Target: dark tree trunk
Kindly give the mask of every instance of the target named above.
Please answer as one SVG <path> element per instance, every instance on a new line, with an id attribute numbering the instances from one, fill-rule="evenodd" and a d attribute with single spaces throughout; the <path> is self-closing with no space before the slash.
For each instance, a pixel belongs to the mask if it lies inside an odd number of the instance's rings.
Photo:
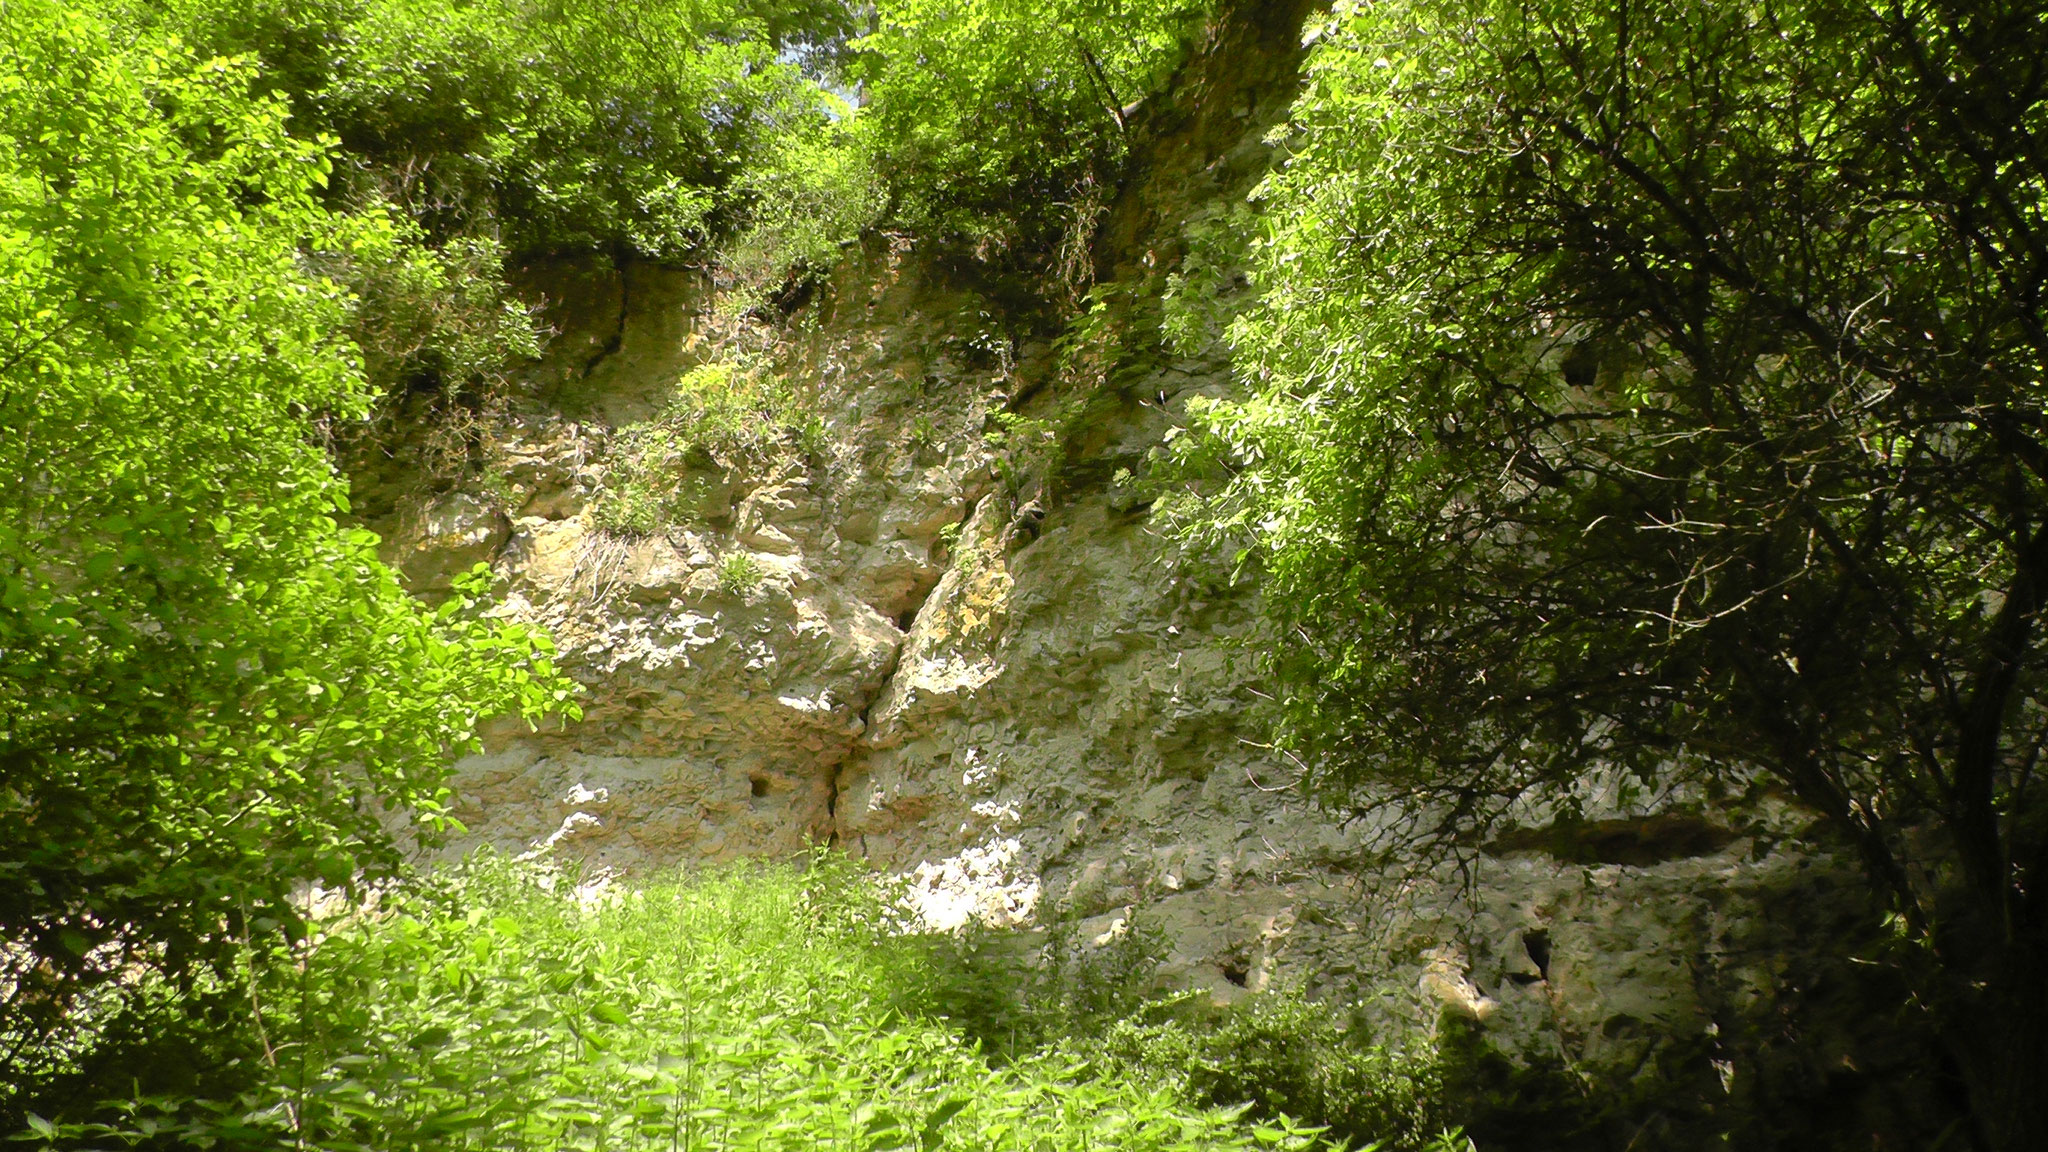
<path id="1" fill-rule="evenodd" d="M 1993 1152 L 2035 1152 L 2048 1147 L 2048 951 L 2037 935 L 2003 945 L 1991 944 L 1976 964 L 1961 956 L 1951 970 L 1965 977 L 1951 992 L 1953 999 L 1942 1014 L 1948 1046 L 1968 1089 L 1975 1127 L 1974 1143 Z"/>

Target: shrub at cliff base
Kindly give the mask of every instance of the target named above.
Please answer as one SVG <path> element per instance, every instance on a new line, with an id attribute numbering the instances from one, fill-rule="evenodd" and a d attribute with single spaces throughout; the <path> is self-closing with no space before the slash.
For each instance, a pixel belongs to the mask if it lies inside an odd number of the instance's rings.
<path id="1" fill-rule="evenodd" d="M 295 965 L 268 969 L 245 988 L 261 1022 L 261 1048 L 243 1058 L 251 1089 L 230 1098 L 151 1095 L 121 1101 L 93 1123 L 32 1122 L 45 1147 L 180 1142 L 220 1148 L 309 1148 L 387 1152 L 474 1149 L 975 1149 L 1032 1152 L 1311 1148 L 1313 1133 L 1279 1116 L 1254 1125 L 1058 1053 L 1022 1056 L 997 1070 L 947 1024 L 920 1010 L 930 949 L 920 938 L 896 934 L 892 906 L 851 867 L 820 854 L 807 870 L 761 865 L 628 891 L 583 885 L 547 872 L 480 859 L 456 876 L 331 914 L 297 951 Z"/>

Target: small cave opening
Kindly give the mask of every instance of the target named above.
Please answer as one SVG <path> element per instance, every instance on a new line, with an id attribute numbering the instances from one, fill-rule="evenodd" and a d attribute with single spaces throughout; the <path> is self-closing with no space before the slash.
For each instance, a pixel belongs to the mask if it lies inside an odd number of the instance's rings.
<path id="1" fill-rule="evenodd" d="M 753 798 L 763 798 L 769 796 L 771 791 L 771 783 L 768 776 L 757 773 L 749 775 L 750 793 Z"/>
<path id="2" fill-rule="evenodd" d="M 1547 930 L 1532 930 L 1522 934 L 1522 944 L 1531 962 L 1536 966 L 1541 980 L 1548 980 L 1552 954 L 1550 937 Z"/>
<path id="3" fill-rule="evenodd" d="M 1575 345 L 1568 351 L 1560 365 L 1560 372 L 1567 384 L 1573 388 L 1586 389 L 1594 387 L 1597 381 L 1600 364 L 1599 350 L 1592 341 L 1584 341 Z"/>
<path id="4" fill-rule="evenodd" d="M 1242 988 L 1247 986 L 1249 973 L 1248 969 L 1243 963 L 1236 961 L 1225 961 L 1222 966 L 1222 974 L 1228 982 L 1238 987 Z"/>

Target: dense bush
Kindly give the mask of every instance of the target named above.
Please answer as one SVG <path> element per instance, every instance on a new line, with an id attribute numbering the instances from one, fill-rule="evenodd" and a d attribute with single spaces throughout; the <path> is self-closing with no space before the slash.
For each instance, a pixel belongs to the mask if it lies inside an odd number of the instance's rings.
<path id="1" fill-rule="evenodd" d="M 1178 64 L 1201 18 L 1213 8 L 1212 0 L 884 0 L 876 6 L 876 30 L 856 43 L 855 71 L 869 94 L 899 218 L 924 233 L 963 236 L 991 257 L 1016 244 L 1048 256 L 1065 242 L 1080 259 L 1121 174 L 1130 116 Z"/>
<path id="2" fill-rule="evenodd" d="M 1118 1020 L 1100 1037 L 1100 1048 L 1115 1068 L 1173 1089 L 1180 1098 L 1204 1106 L 1247 1106 L 1252 1117 L 1295 1116 L 1359 1147 L 1379 1139 L 1398 1149 L 1429 1146 L 1459 1109 L 1442 1099 L 1441 1071 L 1426 1044 L 1411 1053 L 1375 1044 L 1362 1026 L 1342 1019 L 1331 1007 L 1284 992 L 1262 993 L 1228 1009 L 1202 1009 L 1190 1004 L 1166 1020 Z"/>
<path id="3" fill-rule="evenodd" d="M 1154 927 L 1127 921 L 1100 944 L 1083 937 L 1078 920 L 1056 915 L 1036 934 L 994 929 L 971 923 L 957 933 L 930 937 L 929 970 L 920 985 L 923 1010 L 947 1019 L 991 1058 L 999 1062 L 1054 1047 L 1065 1038 L 1091 1038 L 1144 1009 L 1159 992 L 1155 979 L 1165 942 Z"/>
<path id="4" fill-rule="evenodd" d="M 717 272 L 729 312 L 752 310 L 786 288 L 797 287 L 830 270 L 861 235 L 885 219 L 892 198 L 883 174 L 882 143 L 873 118 L 854 114 L 850 108 L 817 130 L 784 133 L 765 157 L 740 175 L 734 185 L 740 203 L 738 230 L 718 248 Z"/>
<path id="5" fill-rule="evenodd" d="M 402 207 L 436 247 L 457 235 L 494 238 L 514 259 L 588 249 L 665 259 L 703 256 L 712 242 L 738 236 L 726 259 L 749 285 L 774 266 L 830 263 L 839 244 L 888 215 L 905 226 L 967 237 L 991 254 L 1018 242 L 1048 248 L 1070 233 L 1085 241 L 1116 182 L 1131 112 L 1175 67 L 1211 0 L 887 0 L 865 14 L 845 1 L 673 0 L 623 6 L 575 0 L 526 5 L 508 0 L 322 0 L 318 3 L 106 0 L 126 23 L 178 35 L 204 54 L 253 55 L 260 88 L 289 100 L 295 136 L 335 135 L 344 158 L 331 194 L 355 205 L 387 200 Z M 854 95 L 859 111 L 831 93 Z"/>
<path id="6" fill-rule="evenodd" d="M 720 192 L 782 136 L 824 122 L 824 108 L 801 66 L 844 36 L 849 15 L 839 4 L 780 5 L 738 0 L 673 0 L 624 6 L 572 0 L 530 5 L 502 0 L 336 0 L 313 4 L 178 0 L 136 6 L 130 19 L 178 33 L 207 53 L 253 54 L 261 64 L 261 83 L 291 100 L 294 133 L 338 136 L 346 159 L 333 193 L 357 203 L 384 199 L 403 206 L 437 244 L 458 235 L 492 235 L 515 257 L 591 249 L 655 257 L 683 256 L 699 246 L 722 209 Z"/>
<path id="7" fill-rule="evenodd" d="M 99 20 L 40 0 L 0 6 L 0 427 L 0 767 L 0 1125 L 32 1098 L 58 1096 L 133 1076 L 184 1075 L 204 1060 L 145 1058 L 150 1047 L 235 1048 L 235 974 L 273 955 L 304 927 L 288 894 L 315 876 L 343 886 L 394 873 L 399 856 L 386 822 L 397 809 L 434 823 L 450 753 L 469 744 L 479 718 L 508 712 L 534 718 L 567 696 L 543 638 L 468 612 L 477 583 L 437 612 L 406 596 L 364 532 L 339 525 L 347 490 L 318 444 L 319 423 L 360 420 L 372 397 L 347 331 L 351 305 L 343 288 L 310 268 L 322 258 L 398 262 L 404 228 L 380 213 L 336 216 L 318 202 L 330 158 L 321 146 L 288 136 L 280 103 L 251 95 L 248 64 L 202 58 L 172 42 L 133 39 Z"/>
<path id="8" fill-rule="evenodd" d="M 232 1099 L 161 1095 L 129 1099 L 97 1119 L 36 1125 L 48 1147 L 170 1138 L 228 1149 L 311 1147 L 340 1150 L 841 1148 L 871 1152 L 897 1148 L 1006 1150 L 1308 1148 L 1313 1140 L 1284 1119 L 1250 1130 L 1225 1111 L 1185 1107 L 1162 1091 L 1118 1075 L 1092 1076 L 1061 1054 L 1028 1055 L 995 1070 L 945 1027 L 906 1013 L 925 968 L 923 942 L 891 933 L 892 909 L 856 872 L 821 855 L 807 872 L 765 865 L 627 892 L 583 887 L 544 872 L 481 860 L 454 877 L 329 915 L 289 967 L 265 971 L 245 991 L 261 1022 L 261 1048 L 243 1060 L 252 1086 Z"/>
<path id="9" fill-rule="evenodd" d="M 820 86 L 820 70 L 834 67 L 850 28 L 848 8 L 835 0 L 787 4 L 742 0 L 677 0 L 620 6 L 573 0 L 531 5 L 505 0 L 331 0 L 317 3 L 102 0 L 118 24 L 153 38 L 179 38 L 199 54 L 245 58 L 255 66 L 247 81 L 291 109 L 285 128 L 298 141 L 335 140 L 333 175 L 321 193 L 329 207 L 350 212 L 391 208 L 404 243 L 393 253 L 329 255 L 321 266 L 358 297 L 354 329 L 372 378 L 389 397 L 427 400 L 391 406 L 403 423 L 428 417 L 442 425 L 444 458 L 461 459 L 463 430 L 501 401 L 508 371 L 540 351 L 542 333 L 506 284 L 508 268 L 545 257 L 596 252 L 615 259 L 710 260 L 730 266 L 750 299 L 776 287 L 790 268 L 823 266 L 876 218 L 884 203 L 865 134 L 834 121 L 844 106 Z"/>
<path id="10" fill-rule="evenodd" d="M 505 287 L 504 266 L 567 253 L 706 263 L 741 310 L 835 264 L 845 244 L 883 223 L 971 243 L 982 256 L 1085 281 L 1089 243 L 1124 156 L 1126 107 L 1158 88 L 1211 4 L 1206 0 L 892 0 L 865 14 L 844 0 L 673 0 L 621 6 L 584 0 L 323 0 L 302 4 L 271 0 L 97 0 L 114 24 L 152 38 L 177 37 L 199 56 L 248 57 L 251 85 L 291 109 L 285 130 L 300 141 L 336 138 L 335 169 L 322 194 L 332 208 L 393 207 L 420 253 L 397 268 L 342 261 L 331 269 L 366 302 L 359 332 L 379 385 L 474 402 L 507 366 L 537 349 L 535 331 Z"/>
<path id="11" fill-rule="evenodd" d="M 1342 806 L 1396 797 L 1416 837 L 1478 844 L 1497 821 L 1580 816 L 1588 798 L 1648 798 L 1686 779 L 1707 795 L 1776 794 L 1797 803 L 1859 859 L 1917 951 L 1914 1002 L 1944 1034 L 1986 1148 L 2048 1146 L 2048 906 L 2033 880 L 2048 857 L 2048 800 L 2033 782 L 2048 735 L 2048 323 L 2048 30 L 2037 5 L 1996 0 L 1586 3 L 1387 0 L 1339 4 L 1318 26 L 1283 165 L 1262 184 L 1250 271 L 1259 297 L 1229 329 L 1246 396 L 1207 408 L 1216 481 L 1192 535 L 1261 565 L 1281 726 L 1322 796 Z"/>
<path id="12" fill-rule="evenodd" d="M 1255 1121 L 1287 1117 L 1325 1129 L 1328 1137 L 1363 1147 L 1382 1140 L 1389 1149 L 1456 1148 L 1463 1145 L 1442 1133 L 1455 1121 L 1491 1119 L 1499 1094 L 1476 1091 L 1452 1104 L 1442 1094 L 1447 1070 L 1466 1087 L 1478 1085 L 1469 1053 L 1448 1067 L 1424 1037 L 1409 1037 L 1396 1046 L 1379 1042 L 1340 1009 L 1284 991 L 1255 994 L 1232 1006 L 1217 1006 L 1201 995 L 1166 992 L 1157 976 L 1168 942 L 1141 916 L 1128 917 L 1102 939 L 1084 936 L 1077 921 L 1055 913 L 1040 931 L 1023 933 L 970 926 L 958 934 L 926 938 L 928 954 L 915 988 L 917 1010 L 945 1019 L 995 1064 L 1063 1052 L 1103 1073 L 1160 1087 L 1191 1107 L 1239 1108 Z"/>

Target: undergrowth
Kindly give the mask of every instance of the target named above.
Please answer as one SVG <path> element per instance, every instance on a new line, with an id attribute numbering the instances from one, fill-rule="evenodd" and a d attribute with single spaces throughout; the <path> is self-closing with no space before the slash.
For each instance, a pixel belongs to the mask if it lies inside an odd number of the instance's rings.
<path id="1" fill-rule="evenodd" d="M 36 1120 L 27 1143 L 49 1148 L 172 1147 L 363 1150 L 552 1149 L 971 1149 L 1008 1150 L 1312 1148 L 1318 1137 L 1279 1115 L 1250 1125 L 1232 1110 L 1189 1106 L 1167 1086 L 1054 1046 L 995 1065 L 928 1008 L 931 953 L 926 940 L 898 933 L 890 904 L 849 865 L 821 854 L 806 871 L 762 864 L 626 892 L 594 893 L 530 868 L 485 859 L 421 887 L 330 917 L 289 966 L 248 975 L 247 999 L 260 1044 L 240 1067 L 248 1087 L 228 1099 L 152 1096 L 120 1102 L 87 1119 Z"/>
<path id="2" fill-rule="evenodd" d="M 1053 915 L 1039 934 L 974 929 L 929 940 L 928 972 L 919 983 L 927 1011 L 942 1015 L 997 1065 L 1060 1051 L 1087 1062 L 1095 1072 L 1165 1091 L 1187 1108 L 1233 1108 L 1255 1123 L 1289 1117 L 1324 1129 L 1326 1141 L 1361 1148 L 1463 1150 L 1463 1140 L 1445 1133 L 1468 1109 L 1450 1108 L 1444 1089 L 1447 1080 L 1462 1080 L 1461 1067 L 1418 1036 L 1399 1044 L 1378 1043 L 1363 1021 L 1284 989 L 1252 995 L 1237 1005 L 1218 1006 L 1199 993 L 1164 993 L 1155 977 L 1168 945 L 1164 933 L 1138 915 L 1127 917 L 1101 937 L 1088 938 L 1073 919 Z"/>

